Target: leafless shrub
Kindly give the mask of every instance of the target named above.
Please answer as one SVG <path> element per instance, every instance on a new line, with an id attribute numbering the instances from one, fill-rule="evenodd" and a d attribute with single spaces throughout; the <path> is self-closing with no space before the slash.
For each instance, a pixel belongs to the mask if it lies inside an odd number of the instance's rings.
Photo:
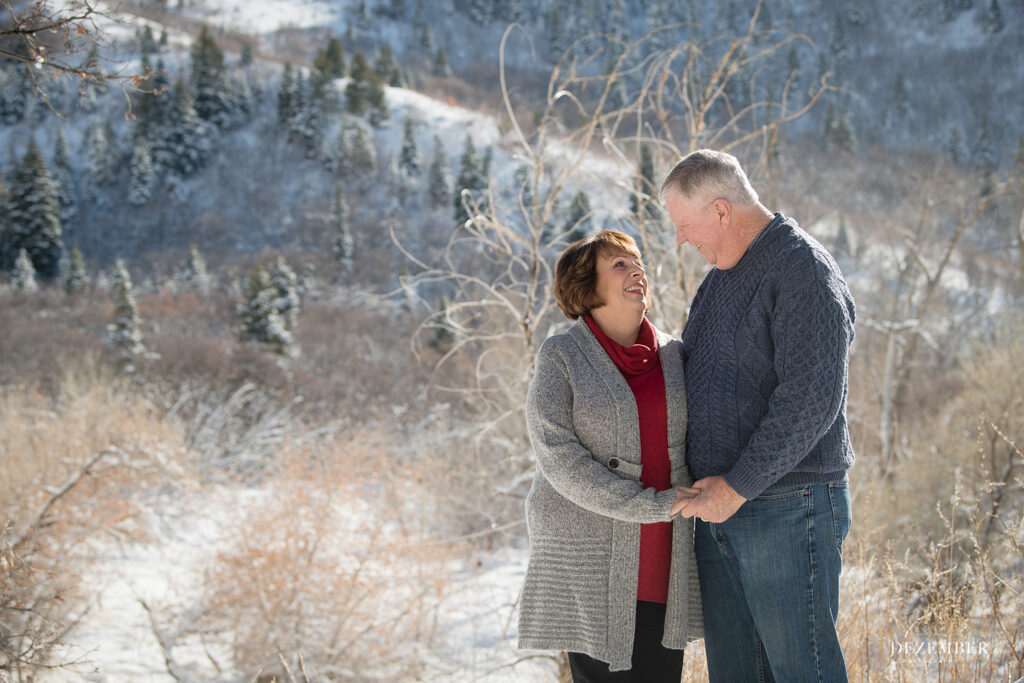
<path id="1" fill-rule="evenodd" d="M 414 680 L 422 669 L 420 653 L 434 642 L 438 605 L 448 589 L 448 560 L 453 546 L 433 539 L 426 524 L 411 522 L 403 493 L 410 488 L 401 474 L 388 471 L 390 457 L 371 441 L 334 442 L 329 458 L 290 444 L 283 449 L 290 453 L 267 496 L 230 523 L 232 541 L 218 553 L 203 578 L 204 591 L 191 607 L 168 608 L 164 617 L 151 617 L 172 673 L 189 670 L 175 658 L 175 646 L 199 639 L 208 652 L 229 651 L 230 662 L 211 660 L 219 668 L 232 667 L 248 676 L 291 678 L 291 668 L 309 672 L 307 680 Z"/>
<path id="2" fill-rule="evenodd" d="M 125 382 L 85 363 L 85 368 L 67 375 L 51 396 L 34 387 L 16 386 L 0 395 L 0 483 L 0 517 L 4 520 L 0 537 L 0 678 L 8 674 L 12 680 L 32 680 L 40 670 L 85 665 L 83 661 L 59 649 L 85 613 L 86 590 L 78 582 L 89 561 L 90 547 L 101 537 L 141 541 L 147 534 L 135 492 L 176 470 L 181 452 L 154 407 L 126 392 Z"/>

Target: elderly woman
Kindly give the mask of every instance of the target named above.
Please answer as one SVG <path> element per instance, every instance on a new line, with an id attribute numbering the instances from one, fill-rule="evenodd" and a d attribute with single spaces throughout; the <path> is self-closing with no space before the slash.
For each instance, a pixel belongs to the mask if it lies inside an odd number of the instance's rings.
<path id="1" fill-rule="evenodd" d="M 670 515 L 674 501 L 696 493 L 684 459 L 687 406 L 679 342 L 654 328 L 645 315 L 651 304 L 642 257 L 634 240 L 621 232 L 606 230 L 570 245 L 556 262 L 555 301 L 564 314 L 577 322 L 565 333 L 547 338 L 539 352 L 527 401 L 527 425 L 539 467 L 526 503 L 531 555 L 521 599 L 518 637 L 520 649 L 567 650 L 574 681 L 644 681 L 680 681 L 685 644 L 701 636 L 701 600 L 693 553 L 693 520 Z"/>

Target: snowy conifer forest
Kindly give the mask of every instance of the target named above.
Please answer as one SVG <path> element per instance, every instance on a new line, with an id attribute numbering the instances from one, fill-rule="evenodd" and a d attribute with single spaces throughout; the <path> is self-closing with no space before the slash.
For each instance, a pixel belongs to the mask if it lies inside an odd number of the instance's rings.
<path id="1" fill-rule="evenodd" d="M 657 196 L 662 177 L 684 153 L 707 146 L 739 156 L 766 206 L 793 217 L 836 255 L 857 302 L 857 335 L 851 358 L 849 420 L 857 461 L 850 474 L 855 522 L 845 545 L 839 627 L 851 681 L 1016 681 L 1024 676 L 1024 56 L 1024 6 L 1010 0 L 850 0 L 679 0 L 167 0 L 2 2 L 0 46 L 0 681 L 568 681 L 566 657 L 515 649 L 516 610 L 528 552 L 523 506 L 535 468 L 522 414 L 534 357 L 544 338 L 567 327 L 552 298 L 553 262 L 569 242 L 607 227 L 639 239 L 654 297 L 651 322 L 678 337 L 707 264 L 689 247 L 681 248 Z M 707 681 L 701 642 L 687 649 L 683 681 Z"/>

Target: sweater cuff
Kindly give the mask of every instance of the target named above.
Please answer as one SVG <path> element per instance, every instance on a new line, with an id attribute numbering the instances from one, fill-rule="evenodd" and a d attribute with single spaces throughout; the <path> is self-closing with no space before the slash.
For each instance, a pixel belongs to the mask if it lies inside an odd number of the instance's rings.
<path id="1" fill-rule="evenodd" d="M 655 500 L 660 509 L 662 507 L 663 517 L 662 521 L 671 521 L 671 508 L 675 501 L 676 494 L 676 490 L 674 487 L 656 493 Z"/>
<path id="2" fill-rule="evenodd" d="M 754 469 L 746 466 L 742 461 L 736 463 L 732 469 L 724 476 L 726 482 L 740 495 L 747 500 L 752 500 L 762 493 L 771 483 L 765 482 L 762 475 Z"/>

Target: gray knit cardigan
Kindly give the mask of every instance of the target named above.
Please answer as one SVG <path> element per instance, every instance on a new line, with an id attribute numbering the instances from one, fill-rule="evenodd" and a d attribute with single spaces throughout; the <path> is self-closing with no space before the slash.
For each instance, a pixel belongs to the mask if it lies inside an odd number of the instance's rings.
<path id="1" fill-rule="evenodd" d="M 657 491 L 640 484 L 641 454 L 638 417 L 635 398 L 621 373 L 581 318 L 568 332 L 548 338 L 539 351 L 527 400 L 527 425 L 539 467 L 525 505 L 531 553 L 520 603 L 518 645 L 522 649 L 577 651 L 609 663 L 611 671 L 631 668 L 639 567 L 640 524 L 669 521 L 676 490 Z M 672 557 L 663 646 L 679 649 L 702 636 L 702 609 L 693 545 L 693 519 L 673 519 Z M 680 342 L 658 331 L 659 356 L 665 380 L 672 487 L 693 483 L 685 462 L 686 400 Z"/>

